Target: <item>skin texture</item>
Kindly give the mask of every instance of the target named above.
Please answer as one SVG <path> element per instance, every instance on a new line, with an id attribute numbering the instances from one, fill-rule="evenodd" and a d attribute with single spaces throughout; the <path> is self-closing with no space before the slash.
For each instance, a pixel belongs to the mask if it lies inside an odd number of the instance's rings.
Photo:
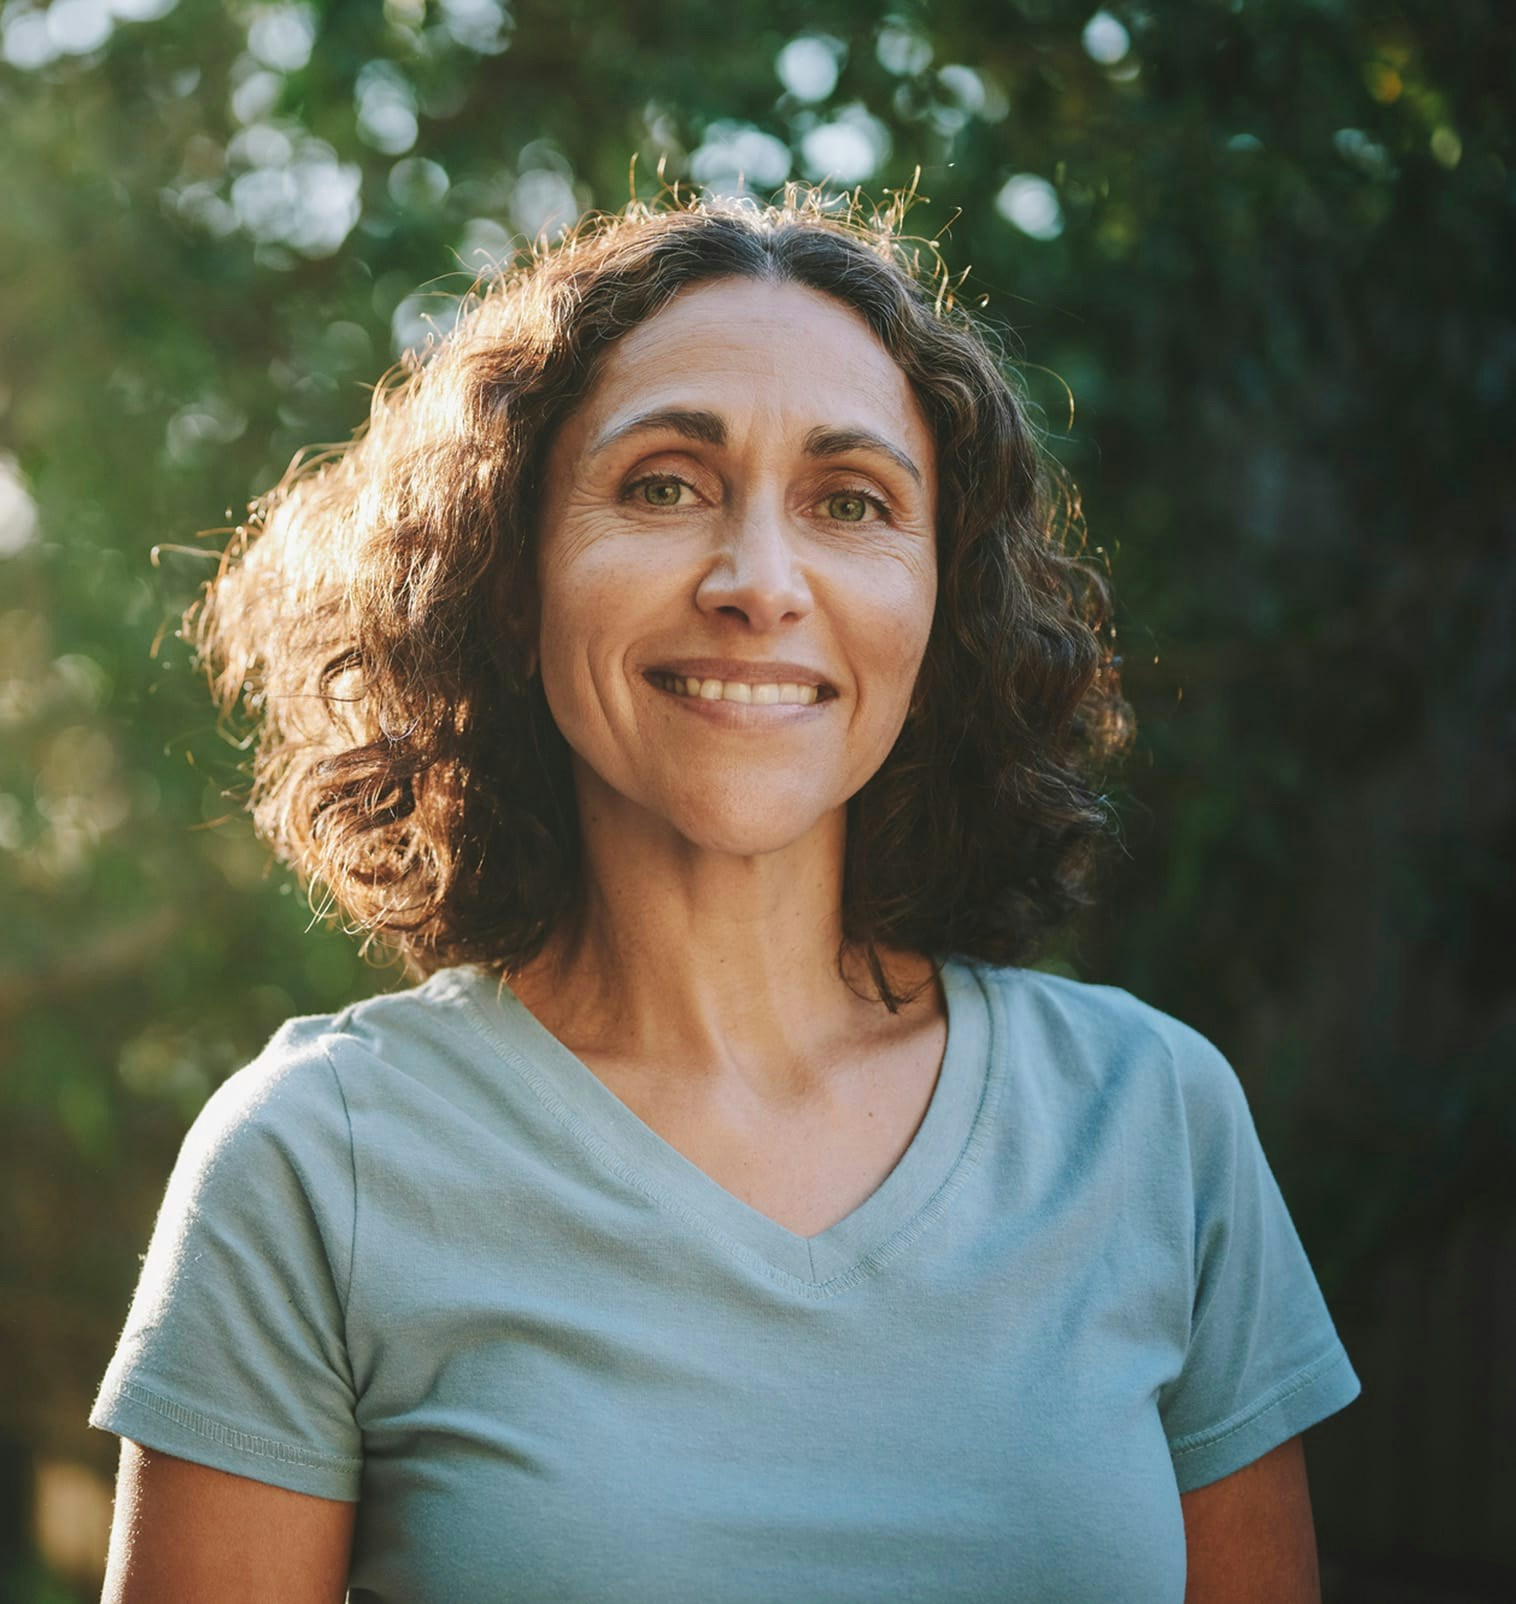
<path id="1" fill-rule="evenodd" d="M 101 1604 L 326 1604 L 341 1604 L 345 1594 L 356 1505 L 299 1494 L 145 1449 L 123 1440 L 109 1560 Z"/>
<path id="2" fill-rule="evenodd" d="M 806 288 L 726 281 L 689 290 L 615 346 L 586 405 L 561 430 L 550 453 L 539 543 L 541 673 L 555 720 L 574 750 L 592 830 L 635 828 L 660 859 L 768 860 L 761 871 L 771 877 L 818 832 L 831 846 L 841 806 L 881 765 L 904 719 L 929 632 L 936 595 L 934 447 L 906 379 L 854 312 Z M 797 660 L 816 669 L 838 691 L 824 718 L 763 720 L 752 730 L 717 732 L 643 679 L 648 667 L 703 657 Z M 874 433 L 915 465 L 921 481 L 877 448 L 820 457 L 805 449 L 812 429 Z M 673 427 L 627 427 L 670 408 L 700 414 L 725 433 L 725 444 L 690 438 Z M 717 871 L 745 886 L 756 871 L 724 860 Z M 649 863 L 639 871 L 651 882 L 664 865 Z M 867 495 L 889 503 L 889 515 L 864 502 Z"/>
<path id="3" fill-rule="evenodd" d="M 582 920 L 512 985 L 519 997 L 653 1128 L 735 1194 L 800 1234 L 816 1234 L 864 1200 L 899 1159 L 928 1105 L 945 1043 L 945 1013 L 935 987 L 897 1017 L 855 994 L 836 971 L 846 802 L 882 764 L 907 715 L 936 600 L 934 440 L 904 376 L 856 313 L 809 289 L 730 280 L 690 289 L 612 348 L 585 403 L 560 431 L 549 454 L 539 531 L 537 647 L 546 698 L 572 750 L 590 892 Z M 713 659 L 749 664 L 756 679 L 794 678 L 763 663 L 803 664 L 832 694 L 811 708 L 726 708 L 720 721 L 648 682 L 647 671 Z M 878 443 L 819 453 L 817 430 L 870 438 Z M 898 955 L 900 976 L 929 978 L 923 959 Z M 635 426 L 673 410 L 685 423 Z"/>
<path id="4" fill-rule="evenodd" d="M 539 615 L 527 624 L 551 710 L 572 750 L 589 891 L 578 921 L 510 983 L 522 1002 L 652 1128 L 734 1194 L 799 1235 L 815 1235 L 856 1208 L 899 1162 L 931 1100 L 947 1034 L 941 990 L 929 984 L 895 1016 L 857 994 L 837 972 L 846 802 L 880 766 L 907 716 L 937 597 L 935 443 L 904 377 L 856 313 L 811 290 L 730 280 L 690 289 L 617 343 L 548 454 L 539 533 Z M 284 1491 L 124 1444 L 106 1593 L 109 1604 L 171 1604 L 211 1598 L 231 1604 L 323 1604 L 343 1598 L 355 1507 Z M 1182 1498 L 1191 1570 L 1186 1604 L 1311 1604 L 1318 1596 L 1308 1494 L 1298 1440 L 1226 1479 Z M 812 707 L 700 708 L 649 682 L 647 671 L 714 659 L 740 663 L 760 682 L 765 661 L 800 664 L 831 693 Z M 930 980 L 930 965 L 918 954 L 885 955 L 897 985 Z"/>
<path id="5" fill-rule="evenodd" d="M 1302 1438 L 1296 1436 L 1228 1477 L 1180 1496 L 1186 1533 L 1188 1576 L 1184 1604 L 1320 1604 L 1320 1589 L 1315 1537 Z"/>

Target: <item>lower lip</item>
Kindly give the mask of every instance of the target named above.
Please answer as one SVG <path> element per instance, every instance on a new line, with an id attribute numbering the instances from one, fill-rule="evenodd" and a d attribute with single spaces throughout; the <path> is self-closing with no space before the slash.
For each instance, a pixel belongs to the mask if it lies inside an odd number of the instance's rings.
<path id="1" fill-rule="evenodd" d="M 721 727 L 754 730 L 772 729 L 808 721 L 822 714 L 836 700 L 836 696 L 820 697 L 811 704 L 787 703 L 758 704 L 688 696 L 664 689 L 651 680 L 645 681 L 662 700 L 674 704 Z"/>

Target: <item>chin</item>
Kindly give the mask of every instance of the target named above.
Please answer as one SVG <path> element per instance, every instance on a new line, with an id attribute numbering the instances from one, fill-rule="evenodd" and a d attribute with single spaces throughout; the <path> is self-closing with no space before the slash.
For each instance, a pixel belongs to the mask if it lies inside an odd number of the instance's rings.
<path id="1" fill-rule="evenodd" d="M 734 794 L 721 787 L 718 794 L 683 795 L 663 808 L 655 809 L 672 829 L 688 843 L 701 850 L 739 857 L 754 857 L 781 851 L 832 825 L 842 826 L 843 806 L 811 796 L 762 795 L 760 787 L 749 785 Z"/>
<path id="2" fill-rule="evenodd" d="M 814 832 L 822 823 L 814 814 L 787 818 L 782 811 L 758 813 L 748 809 L 731 812 L 724 811 L 714 815 L 709 811 L 686 817 L 669 817 L 668 824 L 690 845 L 703 851 L 736 857 L 756 857 L 778 852 L 795 845 Z"/>

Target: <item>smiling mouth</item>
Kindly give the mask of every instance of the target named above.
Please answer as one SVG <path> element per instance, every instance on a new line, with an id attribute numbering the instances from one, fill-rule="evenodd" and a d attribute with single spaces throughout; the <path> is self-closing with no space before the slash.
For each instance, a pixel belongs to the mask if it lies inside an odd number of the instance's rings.
<path id="1" fill-rule="evenodd" d="M 725 681 L 651 670 L 645 677 L 658 688 L 677 696 L 708 701 L 723 701 L 754 705 L 809 705 L 832 698 L 836 694 L 830 687 L 784 682 Z"/>

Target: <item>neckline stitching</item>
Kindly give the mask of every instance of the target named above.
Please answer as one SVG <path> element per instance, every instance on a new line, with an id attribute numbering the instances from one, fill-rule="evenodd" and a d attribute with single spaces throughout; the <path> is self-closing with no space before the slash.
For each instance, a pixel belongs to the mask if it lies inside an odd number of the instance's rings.
<path id="1" fill-rule="evenodd" d="M 973 961 L 949 956 L 948 961 L 959 962 L 972 975 L 987 1013 L 987 1056 L 979 1098 L 966 1138 L 942 1182 L 904 1222 L 846 1268 L 820 1282 L 814 1279 L 814 1238 L 796 1237 L 804 1243 L 813 1278 L 809 1280 L 781 1267 L 720 1227 L 714 1220 L 675 1197 L 652 1178 L 629 1166 L 551 1087 L 531 1060 L 498 1030 L 475 992 L 476 985 L 490 978 L 485 971 L 475 969 L 451 990 L 465 1003 L 469 1018 L 520 1076 L 551 1115 L 609 1171 L 644 1198 L 671 1214 L 750 1268 L 790 1290 L 819 1301 L 836 1295 L 876 1275 L 942 1214 L 967 1177 L 984 1143 L 992 1087 L 998 1086 L 996 1067 L 998 1030 L 992 995 Z"/>

